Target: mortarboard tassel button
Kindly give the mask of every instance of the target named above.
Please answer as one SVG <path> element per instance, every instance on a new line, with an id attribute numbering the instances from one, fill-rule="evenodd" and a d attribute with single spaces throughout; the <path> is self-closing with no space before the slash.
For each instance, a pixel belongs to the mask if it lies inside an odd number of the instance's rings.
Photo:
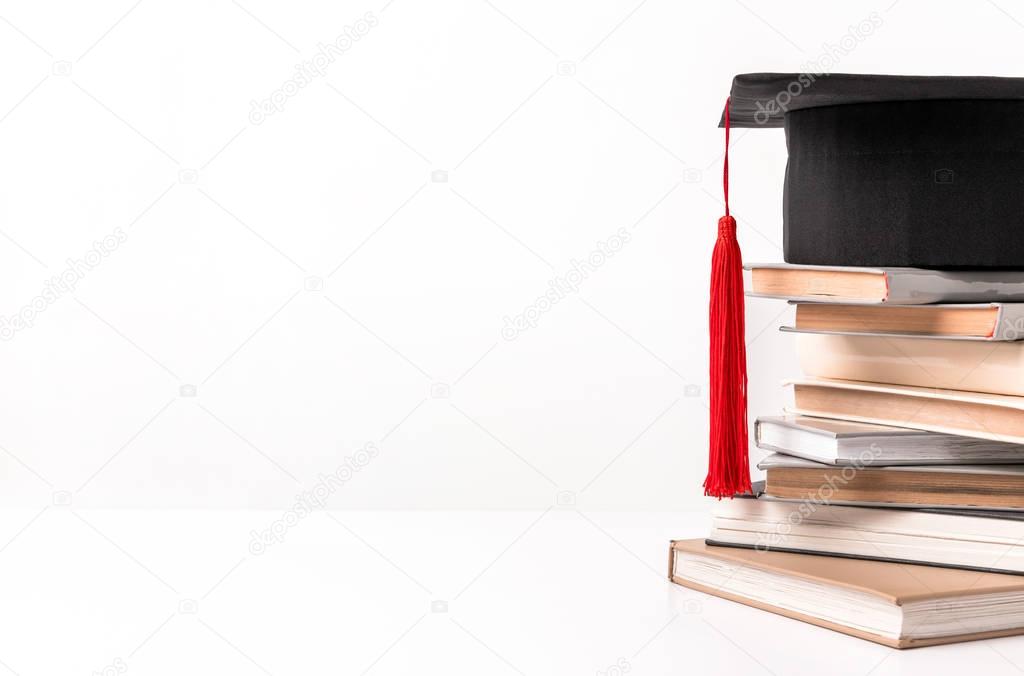
<path id="1" fill-rule="evenodd" d="M 742 256 L 736 236 L 736 221 L 729 213 L 728 186 L 729 104 L 727 99 L 725 110 L 726 148 L 723 171 L 725 215 L 719 219 L 718 234 L 712 257 L 710 288 L 709 323 L 710 351 L 710 429 L 708 474 L 704 482 L 704 494 L 720 498 L 751 491 L 748 454 L 747 409 L 747 379 L 745 345 L 745 328 Z"/>

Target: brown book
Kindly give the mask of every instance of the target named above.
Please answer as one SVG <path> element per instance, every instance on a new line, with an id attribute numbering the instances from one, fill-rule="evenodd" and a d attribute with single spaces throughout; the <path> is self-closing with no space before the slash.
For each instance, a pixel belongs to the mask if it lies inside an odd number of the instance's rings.
<path id="1" fill-rule="evenodd" d="M 982 339 L 993 339 L 999 326 L 1004 307 L 998 304 L 924 305 L 865 305 L 818 303 L 798 303 L 796 310 L 795 330 L 800 331 L 902 335 L 918 335 L 938 337 L 958 337 Z M 1017 318 L 1019 305 L 1008 306 L 1015 311 L 1003 318 L 1002 324 L 1013 330 L 1013 340 L 1021 337 L 1021 325 Z"/>
<path id="2" fill-rule="evenodd" d="M 700 540 L 672 541 L 669 553 L 669 580 L 699 591 L 892 647 L 907 648 L 1024 634 L 1024 579 L 1020 576 L 875 561 L 711 546 Z"/>
<path id="3" fill-rule="evenodd" d="M 1024 510 L 1024 465 L 994 465 L 871 467 L 837 467 L 774 453 L 762 460 L 758 467 L 766 472 L 765 494 L 777 498 L 841 504 L 902 505 L 921 507 Z"/>
<path id="4" fill-rule="evenodd" d="M 751 272 L 751 289 L 754 294 L 767 296 L 788 298 L 817 296 L 832 297 L 849 300 L 881 302 L 887 298 L 887 289 L 884 271 L 878 271 L 851 269 L 830 269 L 783 267 L 752 267 Z"/>
<path id="5" fill-rule="evenodd" d="M 856 303 L 878 303 L 915 305 L 937 303 L 981 303 L 1024 300 L 1024 277 L 1017 271 L 957 271 L 909 268 L 873 268 L 782 264 L 755 264 L 746 267 L 750 278 L 744 282 L 749 295 L 797 300 Z"/>
<path id="6" fill-rule="evenodd" d="M 794 407 L 789 412 L 805 415 L 913 428 L 1016 443 L 1024 443 L 1024 397 L 864 382 L 815 378 L 791 381 L 794 392 Z"/>

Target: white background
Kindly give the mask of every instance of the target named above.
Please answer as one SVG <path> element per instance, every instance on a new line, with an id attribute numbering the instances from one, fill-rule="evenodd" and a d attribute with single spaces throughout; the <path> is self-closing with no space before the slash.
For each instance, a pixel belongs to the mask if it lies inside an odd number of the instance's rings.
<path id="1" fill-rule="evenodd" d="M 31 315 L 31 323 L 0 342 L 0 486 L 4 635 L 0 661 L 15 673 L 92 673 L 121 658 L 130 673 L 502 673 L 605 673 L 621 656 L 635 673 L 670 673 L 707 659 L 703 672 L 836 670 L 827 654 L 843 651 L 849 673 L 940 670 L 960 657 L 997 674 L 1024 660 L 1024 644 L 1006 641 L 902 654 L 665 586 L 661 575 L 668 538 L 703 535 L 706 428 L 706 316 L 708 263 L 720 213 L 722 132 L 715 128 L 733 73 L 828 66 L 835 72 L 1020 75 L 1024 11 L 1007 2 L 672 2 L 665 0 L 606 2 L 311 2 L 116 2 L 0 3 L 0 316 Z M 750 130 L 734 135 L 732 199 L 746 261 L 781 261 L 781 190 L 786 151 L 781 130 Z M 752 415 L 778 412 L 782 377 L 797 374 L 783 306 L 762 300 L 747 307 Z M 331 510 L 308 517 L 257 557 L 250 539 L 368 443 L 376 455 L 324 501 Z M 370 12 L 375 26 L 279 109 L 254 124 L 251 103 L 268 98 L 306 61 Z M 511 341 L 501 330 L 594 251 L 625 233 L 629 240 Z M 26 311 L 48 283 L 113 232 L 124 239 L 68 289 Z M 822 647 L 799 665 L 779 641 L 789 634 Z M 844 37 L 874 13 L 879 26 L 844 50 Z M 451 603 L 450 618 L 429 603 Z"/>

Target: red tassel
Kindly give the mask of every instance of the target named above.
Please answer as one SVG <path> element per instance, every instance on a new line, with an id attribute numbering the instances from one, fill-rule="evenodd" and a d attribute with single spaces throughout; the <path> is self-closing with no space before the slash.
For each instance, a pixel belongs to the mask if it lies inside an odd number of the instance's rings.
<path id="1" fill-rule="evenodd" d="M 710 429 L 709 470 L 703 485 L 705 494 L 719 498 L 751 491 L 748 454 L 747 407 L 747 382 L 745 340 L 745 323 L 742 258 L 736 235 L 736 221 L 729 213 L 728 186 L 729 104 L 727 99 L 725 110 L 726 149 L 723 172 L 725 215 L 719 220 L 718 235 L 713 254 L 710 287 L 709 331 L 710 335 Z"/>

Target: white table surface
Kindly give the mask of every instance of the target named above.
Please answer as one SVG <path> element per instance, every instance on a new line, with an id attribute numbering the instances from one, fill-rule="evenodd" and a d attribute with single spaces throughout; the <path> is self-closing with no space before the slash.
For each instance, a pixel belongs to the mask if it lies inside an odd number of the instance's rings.
<path id="1" fill-rule="evenodd" d="M 671 585 L 665 578 L 668 539 L 700 536 L 707 528 L 706 514 L 582 513 L 570 507 L 534 512 L 318 512 L 305 516 L 259 553 L 250 552 L 251 532 L 267 529 L 282 514 L 268 511 L 84 510 L 53 506 L 41 511 L 0 511 L 0 661 L 16 674 L 568 674 L 872 674 L 941 673 L 1014 674 L 1024 669 L 1024 637 L 900 652 Z"/>

